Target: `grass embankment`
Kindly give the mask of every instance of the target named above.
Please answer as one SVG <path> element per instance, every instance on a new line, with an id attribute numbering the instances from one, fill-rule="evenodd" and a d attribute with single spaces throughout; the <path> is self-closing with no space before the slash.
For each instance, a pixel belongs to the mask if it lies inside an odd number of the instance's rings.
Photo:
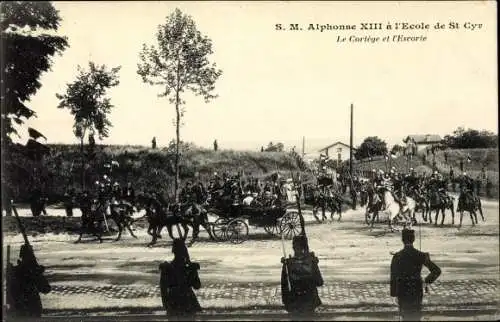
<path id="1" fill-rule="evenodd" d="M 98 145 L 95 150 L 95 158 L 89 162 L 84 174 L 86 187 L 92 186 L 94 182 L 101 179 L 106 170 L 103 165 L 113 160 L 118 162 L 119 166 L 113 168 L 111 173 L 114 180 L 123 185 L 130 181 L 137 191 L 154 190 L 167 196 L 173 195 L 174 185 L 175 154 L 166 148 L 156 149 L 140 146 L 114 146 Z M 283 175 L 289 177 L 291 172 L 299 171 L 296 158 L 291 154 L 284 152 L 259 152 L 226 150 L 216 151 L 193 147 L 183 148 L 180 163 L 180 177 L 182 182 L 188 179 L 199 179 L 206 183 L 215 172 L 219 173 L 226 172 L 234 174 L 241 170 L 247 175 L 262 177 L 279 170 Z M 78 145 L 50 145 L 50 154 L 43 160 L 42 186 L 49 199 L 49 203 L 60 201 L 67 186 L 72 184 L 77 190 L 81 188 L 81 178 L 82 172 L 80 148 Z M 18 180 L 16 189 L 15 198 L 17 202 L 26 202 L 29 198 L 31 186 L 24 180 Z"/>
<path id="2" fill-rule="evenodd" d="M 486 194 L 486 180 L 482 179 L 482 170 L 484 166 L 487 177 L 492 183 L 490 194 L 493 198 L 498 198 L 499 186 L 498 149 L 458 149 L 456 150 L 449 149 L 441 151 L 436 151 L 435 157 L 436 167 L 438 171 L 446 177 L 448 177 L 450 172 L 450 166 L 454 172 L 454 176 L 461 175 L 460 166 L 460 161 L 463 161 L 464 170 L 473 179 L 480 179 L 481 184 L 479 194 L 484 197 Z M 393 165 L 399 172 L 404 172 L 411 167 L 415 169 L 417 173 L 422 173 L 431 174 L 433 166 L 433 156 L 431 152 L 427 157 L 425 151 L 420 151 L 408 164 L 405 156 L 400 156 L 392 159 L 386 163 L 385 159 L 380 156 L 374 157 L 371 162 L 364 160 L 356 163 L 356 167 L 361 175 L 369 173 L 373 169 L 381 169 L 385 171 Z M 471 161 L 466 161 L 469 154 Z"/>

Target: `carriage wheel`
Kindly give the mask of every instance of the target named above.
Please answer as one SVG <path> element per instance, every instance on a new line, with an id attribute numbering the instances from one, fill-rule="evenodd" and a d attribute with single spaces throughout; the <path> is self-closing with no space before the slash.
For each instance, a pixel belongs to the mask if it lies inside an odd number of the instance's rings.
<path id="1" fill-rule="evenodd" d="M 212 234 L 215 240 L 218 241 L 225 241 L 227 240 L 227 236 L 226 231 L 227 233 L 227 228 L 228 220 L 223 218 L 218 218 L 212 225 Z"/>
<path id="2" fill-rule="evenodd" d="M 239 244 L 243 242 L 248 239 L 248 226 L 243 220 L 239 219 L 233 219 L 228 223 L 227 228 L 226 234 L 227 240 L 228 240 L 235 244 Z"/>
<path id="3" fill-rule="evenodd" d="M 281 222 L 277 219 L 275 223 L 264 226 L 264 230 L 269 234 L 275 236 L 279 236 L 281 232 Z"/>
<path id="4" fill-rule="evenodd" d="M 298 212 L 287 212 L 283 217 L 281 221 L 281 233 L 286 239 L 290 239 L 300 234 L 301 230 L 300 219 Z"/>

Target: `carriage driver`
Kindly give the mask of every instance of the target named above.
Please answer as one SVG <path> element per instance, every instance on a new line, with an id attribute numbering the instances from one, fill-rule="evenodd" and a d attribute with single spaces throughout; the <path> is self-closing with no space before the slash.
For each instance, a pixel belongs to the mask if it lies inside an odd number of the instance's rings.
<path id="1" fill-rule="evenodd" d="M 197 193 L 194 191 L 198 190 L 193 188 L 191 181 L 187 181 L 185 186 L 181 191 L 179 195 L 180 202 L 185 205 L 189 205 L 187 206 L 192 209 L 193 214 L 201 213 L 201 206 L 198 204 L 197 199 Z"/>

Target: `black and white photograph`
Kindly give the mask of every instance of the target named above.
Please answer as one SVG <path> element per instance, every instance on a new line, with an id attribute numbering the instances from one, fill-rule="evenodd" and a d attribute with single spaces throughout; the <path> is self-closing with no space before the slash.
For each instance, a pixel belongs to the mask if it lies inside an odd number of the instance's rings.
<path id="1" fill-rule="evenodd" d="M 1 3 L 1 164 L 3 321 L 268 321 L 494 321 L 500 319 L 497 1 L 6 1 Z"/>

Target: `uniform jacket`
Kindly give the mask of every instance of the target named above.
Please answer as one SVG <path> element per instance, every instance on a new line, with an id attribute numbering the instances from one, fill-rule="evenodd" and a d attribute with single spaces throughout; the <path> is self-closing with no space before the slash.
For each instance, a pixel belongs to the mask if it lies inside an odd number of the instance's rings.
<path id="1" fill-rule="evenodd" d="M 391 265 L 390 286 L 390 296 L 395 297 L 402 298 L 423 297 L 423 283 L 421 275 L 422 266 L 426 266 L 430 270 L 430 274 L 425 279 L 425 283 L 430 284 L 432 283 L 440 276 L 441 272 L 440 268 L 434 263 L 430 259 L 429 253 L 425 253 L 418 250 L 413 247 L 407 245 L 400 251 L 393 256 Z"/>
<path id="2" fill-rule="evenodd" d="M 174 259 L 172 262 L 165 262 L 160 265 L 161 276 L 160 279 L 160 288 L 163 305 L 166 310 L 168 315 L 175 316 L 190 315 L 202 310 L 200 305 L 193 290 L 201 288 L 201 284 L 198 273 L 199 266 L 197 263 L 185 262 L 180 262 Z"/>
<path id="3" fill-rule="evenodd" d="M 312 252 L 305 256 L 306 257 L 296 258 L 296 257 L 288 259 L 283 263 L 281 280 L 282 300 L 286 310 L 291 313 L 311 313 L 322 303 L 319 297 L 317 287 L 323 286 L 323 279 L 318 266 L 318 259 Z M 305 285 L 301 285 L 300 291 L 297 291 L 292 279 L 290 276 L 291 288 L 289 288 L 288 281 L 289 275 L 286 273 L 292 273 L 292 268 L 290 262 L 297 259 L 300 261 L 310 261 L 312 265 L 310 265 L 312 269 L 312 279 L 305 281 Z"/>

